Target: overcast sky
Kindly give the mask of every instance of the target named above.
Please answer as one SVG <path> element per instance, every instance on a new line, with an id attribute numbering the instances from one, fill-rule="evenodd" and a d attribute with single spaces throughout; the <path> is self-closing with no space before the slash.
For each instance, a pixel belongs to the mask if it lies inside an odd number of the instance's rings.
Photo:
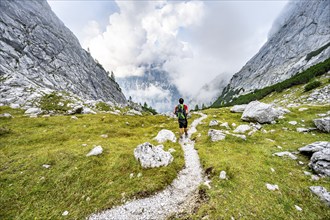
<path id="1" fill-rule="evenodd" d="M 53 10 L 64 23 L 78 38 L 81 44 L 85 49 L 89 48 L 92 55 L 109 71 L 113 71 L 117 77 L 142 74 L 146 64 L 158 64 L 170 73 L 174 82 L 182 93 L 193 95 L 205 84 L 221 73 L 225 79 L 229 77 L 239 70 L 261 47 L 265 43 L 272 24 L 288 1 L 174 1 L 92 1 L 48 0 Z"/>

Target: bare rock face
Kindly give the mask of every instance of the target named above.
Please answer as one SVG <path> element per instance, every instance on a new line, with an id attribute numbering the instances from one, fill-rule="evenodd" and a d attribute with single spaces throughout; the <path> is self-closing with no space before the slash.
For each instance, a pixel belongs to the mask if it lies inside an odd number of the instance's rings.
<path id="1" fill-rule="evenodd" d="M 64 91 L 71 94 L 74 94 L 84 100 L 100 100 L 120 104 L 126 104 L 126 99 L 117 83 L 108 74 L 101 65 L 94 60 L 88 52 L 81 48 L 78 40 L 73 34 L 52 11 L 46 0 L 32 1 L 8 0 L 0 0 L 0 7 L 0 99 L 0 103 L 6 105 L 15 104 L 32 107 L 35 100 L 44 94 L 48 94 L 54 91 Z"/>
<path id="2" fill-rule="evenodd" d="M 330 192 L 327 191 L 324 187 L 320 186 L 313 186 L 309 187 L 312 192 L 316 195 L 324 202 L 330 207 Z"/>
<path id="3" fill-rule="evenodd" d="M 251 58 L 243 68 L 232 77 L 229 84 L 224 90 L 221 96 L 222 97 L 235 91 L 241 94 L 247 93 L 251 91 L 275 84 L 289 78 L 295 74 L 329 58 L 330 50 L 329 42 L 330 36 L 329 15 L 330 17 L 330 1 L 314 0 L 316 1 L 290 1 L 286 7 L 274 23 L 271 31 L 270 31 L 268 40 L 254 57 Z M 312 52 L 323 48 L 319 54 L 312 56 Z"/>

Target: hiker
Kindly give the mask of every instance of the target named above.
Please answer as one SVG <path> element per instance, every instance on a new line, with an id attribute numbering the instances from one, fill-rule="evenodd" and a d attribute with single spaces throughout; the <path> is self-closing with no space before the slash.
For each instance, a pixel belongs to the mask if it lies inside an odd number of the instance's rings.
<path id="1" fill-rule="evenodd" d="M 188 109 L 187 105 L 183 104 L 184 102 L 183 98 L 180 98 L 179 101 L 179 106 L 178 104 L 175 108 L 175 112 L 173 112 L 177 115 L 178 119 L 179 126 L 180 130 L 180 139 L 184 138 L 183 137 L 183 133 L 185 133 L 185 137 L 187 138 L 188 137 L 187 128 L 188 123 L 187 119 Z"/>

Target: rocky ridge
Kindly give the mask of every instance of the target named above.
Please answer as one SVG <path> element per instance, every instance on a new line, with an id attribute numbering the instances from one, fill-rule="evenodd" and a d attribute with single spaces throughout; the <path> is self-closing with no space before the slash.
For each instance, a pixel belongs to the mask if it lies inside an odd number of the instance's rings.
<path id="1" fill-rule="evenodd" d="M 15 105 L 18 107 L 28 108 L 36 105 L 39 99 L 44 95 L 59 91 L 66 92 L 68 96 L 74 95 L 82 100 L 100 100 L 115 105 L 119 104 L 126 105 L 126 99 L 117 83 L 108 74 L 98 62 L 94 60 L 88 52 L 81 48 L 78 40 L 73 34 L 52 11 L 46 0 L 34 1 L 4 0 L 0 2 L 0 30 L 1 34 L 0 41 L 0 105 Z"/>
<path id="2" fill-rule="evenodd" d="M 282 14 L 273 25 L 273 29 L 271 30 L 269 39 L 256 55 L 251 59 L 247 63 L 240 71 L 233 76 L 228 85 L 222 93 L 222 97 L 233 92 L 242 94 L 280 82 L 309 67 L 325 60 L 330 57 L 330 28 L 329 24 L 330 8 L 330 1 L 293 1 L 288 4 Z"/>

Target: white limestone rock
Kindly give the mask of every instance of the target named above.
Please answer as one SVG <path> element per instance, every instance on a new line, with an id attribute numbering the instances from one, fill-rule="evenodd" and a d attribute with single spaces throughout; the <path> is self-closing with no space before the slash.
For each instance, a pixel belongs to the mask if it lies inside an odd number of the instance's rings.
<path id="1" fill-rule="evenodd" d="M 209 124 L 210 128 L 212 126 L 216 126 L 220 123 L 216 120 L 211 120 Z"/>
<path id="2" fill-rule="evenodd" d="M 313 121 L 317 128 L 322 131 L 325 132 L 330 133 L 330 117 L 324 117 L 326 118 L 322 118 L 314 119 Z"/>
<path id="3" fill-rule="evenodd" d="M 231 112 L 236 113 L 240 113 L 244 112 L 244 111 L 247 106 L 247 104 L 242 104 L 244 105 L 234 105 L 230 110 Z"/>
<path id="4" fill-rule="evenodd" d="M 309 187 L 311 191 L 321 199 L 321 201 L 325 202 L 330 208 L 330 192 L 327 191 L 327 189 L 321 186 L 312 186 L 310 187 Z"/>
<path id="5" fill-rule="evenodd" d="M 278 152 L 273 154 L 273 155 L 281 157 L 286 156 L 290 157 L 292 160 L 296 160 L 297 158 L 295 155 L 290 152 L 286 151 L 282 152 Z"/>
<path id="6" fill-rule="evenodd" d="M 173 157 L 170 152 L 167 152 L 163 150 L 163 145 L 155 146 L 147 142 L 137 146 L 134 150 L 134 156 L 136 160 L 138 160 L 143 168 L 153 168 L 157 167 L 166 166 L 170 164 L 173 160 Z"/>
<path id="7" fill-rule="evenodd" d="M 96 146 L 85 156 L 89 157 L 90 156 L 94 156 L 102 154 L 103 150 L 104 149 L 100 146 Z"/>
<path id="8" fill-rule="evenodd" d="M 25 113 L 27 115 L 38 115 L 42 113 L 42 110 L 39 108 L 30 108 L 26 110 Z"/>
<path id="9" fill-rule="evenodd" d="M 221 141 L 219 140 L 224 140 L 226 136 L 222 131 L 213 129 L 210 129 L 208 132 L 208 136 L 210 136 L 212 142 Z"/>
<path id="10" fill-rule="evenodd" d="M 159 143 L 163 143 L 167 141 L 168 140 L 172 142 L 176 142 L 176 138 L 174 133 L 171 131 L 166 129 L 162 129 L 157 135 L 154 139 Z"/>
<path id="11" fill-rule="evenodd" d="M 7 113 L 2 113 L 4 114 L 0 114 L 0 118 L 13 118 L 13 116 L 11 114 Z"/>
<path id="12" fill-rule="evenodd" d="M 319 142 L 315 142 L 307 145 L 298 149 L 301 153 L 310 154 L 312 154 L 316 152 L 320 151 L 324 149 L 330 149 L 330 142 L 324 141 L 317 141 Z"/>
<path id="13" fill-rule="evenodd" d="M 267 189 L 272 191 L 279 190 L 279 189 L 278 185 L 274 184 L 275 185 L 267 183 L 266 184 Z"/>
<path id="14" fill-rule="evenodd" d="M 223 122 L 225 123 L 220 124 L 220 127 L 225 127 L 226 129 L 230 129 L 228 122 Z"/>
<path id="15" fill-rule="evenodd" d="M 289 124 L 293 125 L 297 125 L 297 121 L 292 121 L 288 122 Z"/>
<path id="16" fill-rule="evenodd" d="M 219 178 L 223 180 L 227 179 L 226 172 L 227 171 L 221 171 L 219 177 Z"/>
<path id="17" fill-rule="evenodd" d="M 330 177 L 330 148 L 326 148 L 328 149 L 323 149 L 319 151 L 314 153 L 311 158 L 309 165 L 316 173 L 324 175 Z"/>
<path id="18" fill-rule="evenodd" d="M 251 128 L 249 125 L 240 125 L 237 127 L 236 128 L 233 132 L 236 133 L 244 133 L 252 129 Z"/>

